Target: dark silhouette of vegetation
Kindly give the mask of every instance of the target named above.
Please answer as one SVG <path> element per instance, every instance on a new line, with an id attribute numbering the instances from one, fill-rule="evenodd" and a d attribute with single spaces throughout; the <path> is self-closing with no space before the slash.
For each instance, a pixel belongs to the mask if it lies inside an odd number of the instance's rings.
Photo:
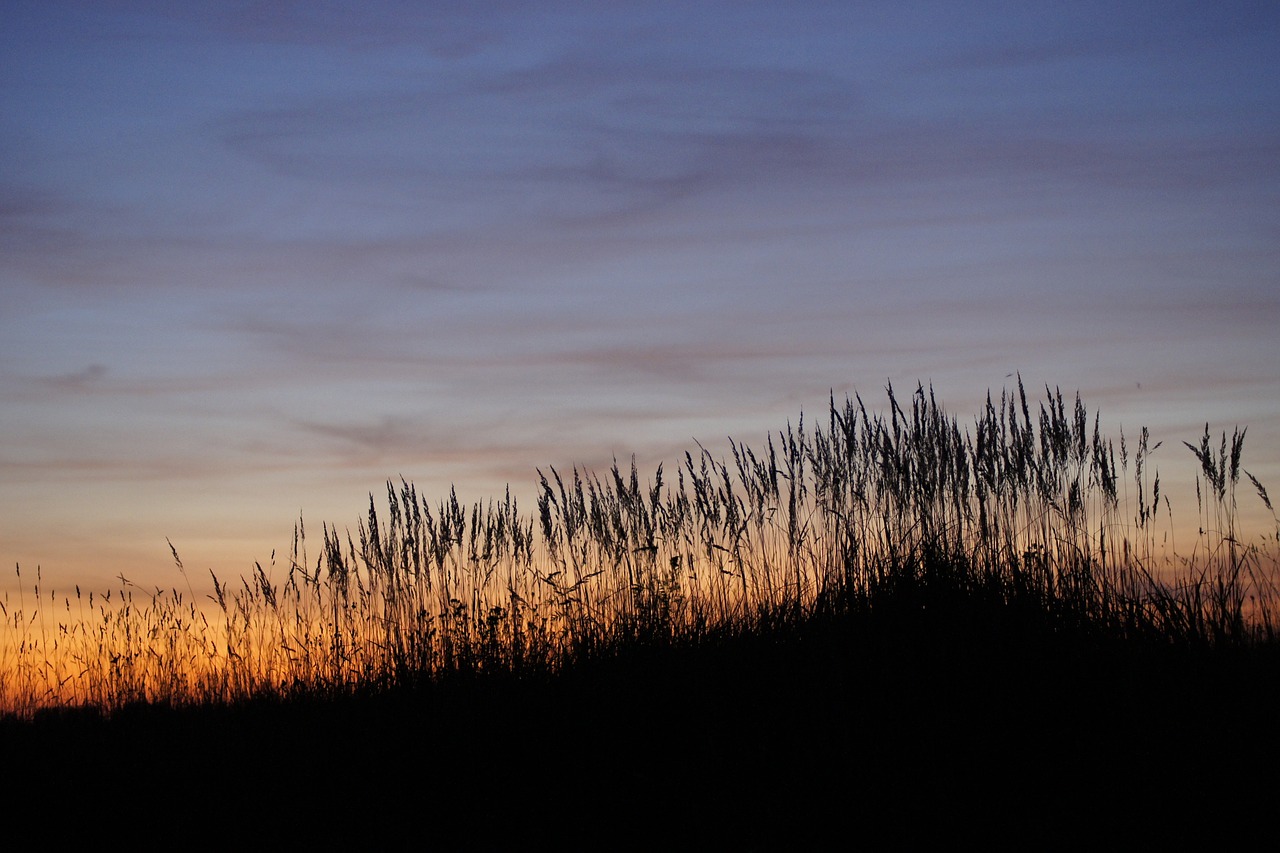
<path id="1" fill-rule="evenodd" d="M 464 507 L 454 494 L 432 506 L 409 483 L 388 483 L 385 511 L 374 501 L 353 535 L 325 525 L 314 562 L 300 521 L 287 570 L 259 566 L 236 586 L 213 577 L 212 608 L 195 607 L 193 589 L 87 598 L 66 596 L 55 624 L 56 597 L 35 589 L 36 613 L 7 602 L 3 738 L 26 768 L 86 767 L 146 782 L 147 796 L 172 804 L 205 796 L 249 808 L 262 796 L 311 818 L 376 806 L 365 834 L 428 815 L 432 834 L 452 845 L 490 847 L 500 832 L 589 843 L 605 830 L 611 847 L 663 842 L 803 846 L 892 824 L 906 843 L 949 814 L 1004 823 L 967 828 L 992 841 L 1030 820 L 1059 833 L 1107 815 L 1124 822 L 1180 813 L 1174 779 L 1193 785 L 1275 757 L 1277 531 L 1248 544 L 1237 529 L 1235 488 L 1243 471 L 1269 510 L 1267 490 L 1241 466 L 1244 432 L 1188 446 L 1201 464 L 1201 534 L 1192 558 L 1177 560 L 1156 547 L 1161 494 L 1147 431 L 1116 449 L 1082 405 L 1048 389 L 1035 417 L 1020 382 L 963 429 L 922 386 L 904 406 L 888 388 L 889 413 L 875 416 L 857 399 L 831 404 L 825 424 L 789 426 L 757 450 L 732 442 L 727 460 L 689 452 L 672 480 L 662 467 L 644 484 L 636 468 L 540 473 L 537 517 L 523 515 L 512 498 Z M 1231 808 L 1243 809 L 1272 789 L 1241 785 L 1236 775 Z M 159 781 L 185 775 L 199 784 L 188 792 Z"/>

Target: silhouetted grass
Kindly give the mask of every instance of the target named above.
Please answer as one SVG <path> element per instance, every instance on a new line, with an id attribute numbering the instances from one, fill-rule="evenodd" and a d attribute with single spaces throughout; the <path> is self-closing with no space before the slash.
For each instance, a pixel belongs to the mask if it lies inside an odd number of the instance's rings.
<path id="1" fill-rule="evenodd" d="M 1188 445 L 1200 464 L 1200 536 L 1188 558 L 1168 557 L 1156 547 L 1161 494 L 1147 431 L 1116 449 L 1083 407 L 1048 389 L 1035 417 L 1020 383 L 963 428 L 920 386 L 904 408 L 888 388 L 888 414 L 871 414 L 860 399 L 832 402 L 824 425 L 791 425 L 755 450 L 733 442 L 727 460 L 689 452 L 672 477 L 661 467 L 643 484 L 636 468 L 540 473 L 537 515 L 523 514 L 512 497 L 464 507 L 453 494 L 433 505 L 402 481 L 347 535 L 325 524 L 313 557 L 300 521 L 287 566 L 258 566 L 235 584 L 213 577 L 210 606 L 197 607 L 193 585 L 145 594 L 125 581 L 110 595 L 43 592 L 3 603 L 7 626 L 0 675 L 6 741 L 27 741 L 32 764 L 132 767 L 130 778 L 187 774 L 221 802 L 247 780 L 285 780 L 271 797 L 309 815 L 356 803 L 435 815 L 439 836 L 487 847 L 470 822 L 503 811 L 502 825 L 586 841 L 597 828 L 633 825 L 636 839 L 670 835 L 685 812 L 713 839 L 800 841 L 795 814 L 901 816 L 908 835 L 914 806 L 1040 815 L 1045 821 L 1078 821 L 1089 808 L 1117 808 L 1206 766 L 1238 773 L 1240 749 L 1273 756 L 1270 707 L 1277 697 L 1277 531 L 1249 544 L 1237 528 L 1235 489 L 1242 471 L 1270 510 L 1266 489 L 1241 467 L 1244 433 Z M 154 783 L 149 796 L 199 798 Z"/>

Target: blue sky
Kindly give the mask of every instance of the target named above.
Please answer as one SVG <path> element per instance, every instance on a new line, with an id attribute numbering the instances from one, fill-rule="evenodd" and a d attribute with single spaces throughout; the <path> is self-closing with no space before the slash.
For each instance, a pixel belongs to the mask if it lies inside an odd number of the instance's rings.
<path id="1" fill-rule="evenodd" d="M 749 443 L 849 392 L 879 407 L 888 380 L 905 392 L 930 381 L 963 422 L 1017 371 L 1029 387 L 1078 391 L 1112 434 L 1146 425 L 1166 444 L 1155 458 L 1182 514 L 1195 515 L 1185 441 L 1248 424 L 1245 466 L 1276 491 L 1280 480 L 1280 12 L 1276 3 L 687 3 L 311 3 L 5 2 L 0 47 L 0 557 L 72 582 L 104 585 L 117 574 L 171 584 L 168 536 L 189 566 L 234 575 L 288 545 L 294 518 L 352 524 L 387 478 L 407 477 L 424 491 L 481 500 L 505 487 L 531 499 L 538 466 L 599 465 L 634 454 L 645 468 L 730 436 Z"/>

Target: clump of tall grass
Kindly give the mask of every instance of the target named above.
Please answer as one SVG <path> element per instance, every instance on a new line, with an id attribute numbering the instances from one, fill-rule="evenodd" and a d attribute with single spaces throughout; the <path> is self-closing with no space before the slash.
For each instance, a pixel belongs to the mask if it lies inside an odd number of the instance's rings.
<path id="1" fill-rule="evenodd" d="M 318 555 L 309 556 L 304 525 L 298 521 L 287 566 L 257 564 L 235 583 L 211 576 L 212 592 L 200 605 L 175 548 L 173 557 L 187 589 L 143 591 L 122 576 L 115 592 L 74 596 L 42 591 L 39 568 L 32 596 L 1 602 L 0 711 L 26 716 L 48 707 L 83 706 L 107 712 L 137 702 L 179 705 L 238 701 L 257 696 L 325 695 L 495 672 L 520 677 L 546 674 L 614 647 L 684 643 L 720 630 L 754 630 L 773 623 L 876 606 L 900 589 L 935 589 L 1033 607 L 1050 625 L 1090 627 L 1115 637 L 1210 645 L 1275 642 L 1278 569 L 1274 543 L 1245 544 L 1236 528 L 1236 485 L 1243 470 L 1269 510 L 1267 490 L 1241 466 L 1244 431 L 1214 447 L 1208 431 L 1192 450 L 1201 464 L 1199 538 L 1190 556 L 1169 558 L 1155 546 L 1161 483 L 1150 467 L 1151 439 L 1145 427 L 1132 448 L 1121 433 L 1119 455 L 1077 396 L 1072 405 L 1049 388 L 1034 417 L 1021 380 L 964 427 L 921 385 L 904 406 L 889 386 L 887 414 L 872 414 L 859 397 L 831 403 L 824 424 L 787 426 L 757 450 L 730 440 L 728 458 L 688 451 L 672 477 L 662 465 L 643 483 L 636 466 L 613 465 L 605 476 L 582 470 L 538 472 L 537 512 L 525 514 L 512 496 L 464 506 L 454 493 L 432 504 L 405 481 L 387 483 L 384 510 L 373 497 L 354 533 L 323 524 Z"/>

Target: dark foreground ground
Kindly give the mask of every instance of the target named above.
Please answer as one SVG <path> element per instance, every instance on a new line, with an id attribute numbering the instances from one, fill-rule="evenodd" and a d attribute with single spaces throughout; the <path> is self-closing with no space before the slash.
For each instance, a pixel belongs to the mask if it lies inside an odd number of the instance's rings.
<path id="1" fill-rule="evenodd" d="M 11 838 L 66 841 L 82 832 L 142 848 L 365 847 L 427 849 L 876 849 L 952 845 L 968 838 L 1001 849 L 1234 848 L 1258 840 L 1270 850 L 1280 809 L 1280 656 L 1275 649 L 1211 652 L 1112 641 L 974 602 L 908 600 L 877 611 L 677 649 L 640 646 L 549 681 L 473 680 L 331 702 L 274 702 L 201 710 L 130 709 L 106 720 L 82 714 L 0 724 L 3 803 Z"/>

